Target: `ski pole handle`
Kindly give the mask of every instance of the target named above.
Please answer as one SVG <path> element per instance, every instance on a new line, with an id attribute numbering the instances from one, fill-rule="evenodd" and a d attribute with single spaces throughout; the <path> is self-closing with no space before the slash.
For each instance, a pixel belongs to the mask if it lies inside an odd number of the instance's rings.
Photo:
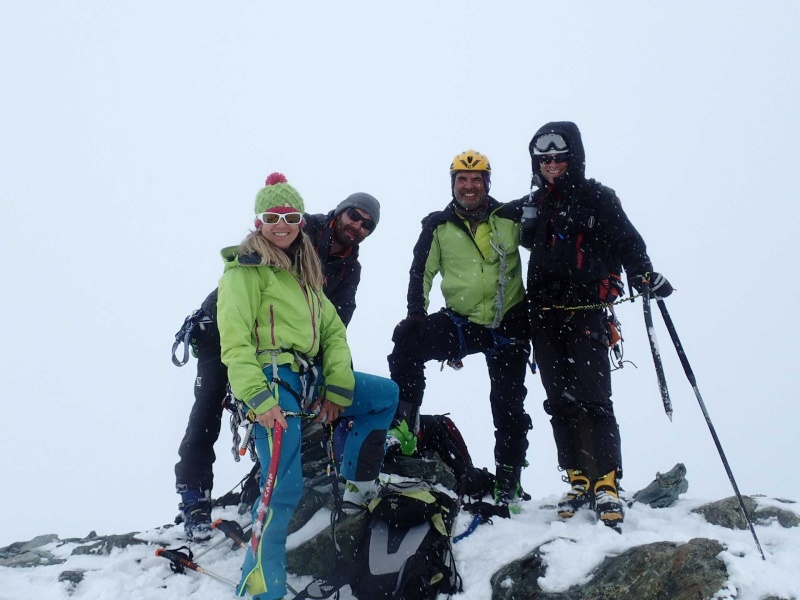
<path id="1" fill-rule="evenodd" d="M 193 561 L 186 555 L 176 550 L 172 550 L 165 548 L 157 548 L 155 555 L 165 558 L 171 562 L 174 566 L 175 571 L 181 573 L 186 568 L 208 576 L 219 581 L 235 588 L 239 585 L 235 582 L 205 569 Z"/>
<path id="2" fill-rule="evenodd" d="M 168 560 L 175 565 L 179 569 L 186 568 L 200 572 L 201 571 L 201 567 L 195 563 L 186 555 L 178 551 L 165 548 L 158 548 L 155 552 L 156 556 L 164 558 Z"/>
<path id="3" fill-rule="evenodd" d="M 242 547 L 246 545 L 244 538 L 245 534 L 240 525 L 236 522 L 222 519 L 219 519 L 211 524 L 212 528 L 222 531 L 226 537 L 233 541 L 238 547 Z"/>

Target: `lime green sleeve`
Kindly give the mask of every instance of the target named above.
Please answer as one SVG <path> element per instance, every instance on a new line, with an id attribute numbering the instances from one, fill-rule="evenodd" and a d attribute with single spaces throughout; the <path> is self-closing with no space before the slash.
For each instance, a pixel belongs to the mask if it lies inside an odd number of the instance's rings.
<path id="1" fill-rule="evenodd" d="M 323 374 L 325 378 L 325 395 L 326 399 L 340 406 L 350 406 L 353 401 L 355 382 L 352 366 L 351 354 L 346 337 L 346 329 L 335 308 L 324 294 L 320 294 L 322 305 L 322 316 L 320 330 L 321 345 L 323 353 Z"/>
<path id="2" fill-rule="evenodd" d="M 261 286 L 259 269 L 250 267 L 232 267 L 226 269 L 219 283 L 219 292 L 217 308 L 217 317 L 220 334 L 222 362 L 227 366 L 230 385 L 235 396 L 246 403 L 256 414 L 262 414 L 276 405 L 277 401 L 269 387 L 257 355 L 258 350 L 255 329 L 261 298 Z"/>

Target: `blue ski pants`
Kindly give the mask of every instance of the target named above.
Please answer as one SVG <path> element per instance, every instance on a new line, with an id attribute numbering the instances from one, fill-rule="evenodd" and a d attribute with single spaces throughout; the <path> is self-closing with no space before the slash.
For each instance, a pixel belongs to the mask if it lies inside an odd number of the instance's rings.
<path id="1" fill-rule="evenodd" d="M 277 475 L 268 511 L 265 518 L 258 550 L 255 555 L 249 545 L 243 566 L 242 579 L 237 590 L 238 595 L 252 594 L 256 600 L 279 600 L 286 594 L 286 558 L 285 549 L 289 521 L 302 495 L 303 485 L 301 458 L 301 424 L 299 418 L 287 418 L 288 428 L 283 434 Z M 378 476 L 385 453 L 385 437 L 397 407 L 399 393 L 398 386 L 390 379 L 355 371 L 355 385 L 353 403 L 340 415 L 351 420 L 353 424 L 344 446 L 340 474 L 347 480 L 364 481 L 374 479 Z M 272 432 L 256 423 L 253 432 L 257 453 L 262 466 L 260 484 L 262 492 L 268 473 L 272 455 Z M 300 412 L 301 408 L 296 397 L 282 386 L 276 386 L 275 391 L 281 408 L 288 412 Z M 286 366 L 280 366 L 279 373 L 280 378 L 300 396 L 302 388 L 301 376 Z M 254 504 L 252 511 L 254 523 L 261 497 Z M 271 379 L 272 367 L 268 366 L 264 370 L 266 376 Z M 319 379 L 317 386 L 324 384 L 324 378 Z"/>

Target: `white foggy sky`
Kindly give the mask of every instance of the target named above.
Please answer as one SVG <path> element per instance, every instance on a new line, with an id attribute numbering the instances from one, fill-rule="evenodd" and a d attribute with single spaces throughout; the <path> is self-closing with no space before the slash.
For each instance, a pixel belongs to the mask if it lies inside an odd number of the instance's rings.
<path id="1" fill-rule="evenodd" d="M 392 327 L 404 316 L 407 273 L 421 218 L 450 200 L 448 168 L 453 155 L 470 147 L 488 155 L 494 167 L 492 195 L 505 202 L 526 193 L 531 172 L 527 144 L 536 128 L 550 120 L 574 120 L 583 131 L 588 174 L 615 189 L 647 244 L 655 266 L 679 290 L 667 302 L 742 494 L 762 493 L 800 499 L 800 480 L 792 475 L 798 452 L 796 339 L 798 227 L 796 164 L 800 9 L 794 0 L 685 2 L 404 2 L 132 2 L 52 1 L 9 4 L 0 20 L 0 61 L 3 89 L 0 116 L 0 242 L 4 258 L 0 389 L 5 409 L 0 424 L 0 513 L 6 517 L 0 545 L 50 532 L 65 536 L 140 530 L 171 521 L 177 510 L 173 470 L 191 404 L 195 362 L 177 370 L 168 359 L 173 334 L 216 283 L 222 269 L 217 250 L 241 240 L 251 223 L 253 199 L 268 173 L 281 170 L 304 197 L 309 212 L 325 212 L 353 191 L 368 191 L 383 203 L 381 224 L 362 249 L 364 273 L 349 334 L 357 369 L 386 375 Z M 614 397 L 623 438 L 624 486 L 634 492 L 681 460 L 688 467 L 689 495 L 712 500 L 733 493 L 717 452 L 658 314 L 656 324 L 675 410 L 673 424 L 663 414 L 638 302 L 620 309 L 627 358 L 637 363 L 613 375 Z M 491 466 L 493 441 L 485 365 L 477 355 L 458 374 L 430 363 L 424 412 L 451 412 L 480 466 Z M 539 376 L 529 376 L 527 406 L 535 422 L 523 483 L 535 498 L 562 490 Z M 249 469 L 231 460 L 226 421 L 218 448 L 216 493 L 229 490 Z"/>

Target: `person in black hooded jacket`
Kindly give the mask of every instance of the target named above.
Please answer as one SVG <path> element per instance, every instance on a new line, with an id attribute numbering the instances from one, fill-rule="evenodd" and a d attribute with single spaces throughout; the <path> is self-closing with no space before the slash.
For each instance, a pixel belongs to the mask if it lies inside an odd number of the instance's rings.
<path id="1" fill-rule="evenodd" d="M 222 363 L 219 331 L 216 324 L 218 290 L 214 289 L 203 302 L 199 312 L 203 319 L 192 331 L 192 342 L 198 361 L 194 391 L 195 401 L 191 410 L 185 434 L 178 451 L 180 459 L 175 466 L 176 488 L 182 499 L 180 506 L 187 536 L 194 541 L 201 541 L 209 537 L 211 532 L 211 506 L 210 495 L 213 485 L 214 446 L 220 434 L 223 403 L 226 396 L 228 380 L 226 366 Z M 332 303 L 345 326 L 350 322 L 356 307 L 356 293 L 360 280 L 359 246 L 374 230 L 380 218 L 380 203 L 372 196 L 365 193 L 353 193 L 327 214 L 305 214 L 303 229 L 310 238 L 322 264 L 325 279 L 324 293 Z"/>
<path id="2" fill-rule="evenodd" d="M 653 271 L 644 240 L 628 219 L 614 191 L 585 175 L 585 154 L 580 132 L 573 122 L 549 122 L 537 131 L 529 145 L 533 171 L 531 194 L 523 200 L 522 244 L 531 250 L 527 281 L 534 353 L 547 397 L 543 405 L 551 420 L 560 469 L 566 471 L 570 489 L 559 502 L 558 513 L 563 518 L 571 518 L 578 509 L 593 507 L 599 519 L 609 526 L 618 526 L 624 517 L 617 486 L 622 474 L 620 434 L 611 398 L 608 315 L 604 304 L 612 302 L 624 291 L 620 276 L 623 266 L 633 287 L 640 291 L 643 278 L 649 278 L 654 297 L 667 297 L 673 290 L 667 279 Z"/>

